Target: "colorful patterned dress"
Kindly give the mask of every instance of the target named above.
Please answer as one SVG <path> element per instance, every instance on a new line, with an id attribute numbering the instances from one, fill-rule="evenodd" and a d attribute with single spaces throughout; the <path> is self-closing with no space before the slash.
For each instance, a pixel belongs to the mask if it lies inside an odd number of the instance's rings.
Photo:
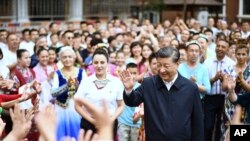
<path id="1" fill-rule="evenodd" d="M 82 69 L 76 69 L 76 71 L 78 71 L 76 78 L 70 79 L 65 78 L 61 70 L 56 71 L 52 84 L 52 95 L 55 99 L 55 109 L 57 113 L 57 123 L 58 121 L 57 128 L 57 139 L 58 141 L 62 139 L 63 137 L 68 136 L 77 139 L 78 134 L 80 129 L 80 121 L 81 117 L 80 116 L 75 110 L 73 97 L 76 92 L 81 81 L 84 77 L 85 71 L 84 73 Z"/>
<path id="2" fill-rule="evenodd" d="M 235 109 L 235 105 L 232 104 L 228 98 L 226 98 L 225 101 L 225 109 L 223 117 L 224 124 L 223 122 L 221 128 L 223 134 L 225 135 L 222 138 L 223 141 L 224 139 L 226 134 L 226 130 L 230 124 L 231 119 L 232 120 Z M 237 95 L 241 95 L 247 92 L 245 89 L 243 89 L 239 81 L 237 79 L 236 82 L 235 92 Z M 250 82 L 250 67 L 248 66 L 247 66 L 243 73 L 244 80 L 248 82 L 249 84 Z M 247 115 L 246 114 L 245 108 L 242 108 L 241 122 L 244 123 L 246 120 Z"/>

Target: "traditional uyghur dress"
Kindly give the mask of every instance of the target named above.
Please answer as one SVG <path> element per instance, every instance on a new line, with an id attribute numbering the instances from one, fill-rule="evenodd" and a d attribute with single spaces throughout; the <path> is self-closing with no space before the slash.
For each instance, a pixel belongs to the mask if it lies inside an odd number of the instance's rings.
<path id="1" fill-rule="evenodd" d="M 80 121 L 81 117 L 80 116 L 75 110 L 73 97 L 76 92 L 81 81 L 86 75 L 84 71 L 81 69 L 76 69 L 76 71 L 78 71 L 76 78 L 70 79 L 65 78 L 62 72 L 63 71 L 57 70 L 52 83 L 52 95 L 55 99 L 55 108 L 57 115 L 57 123 L 58 121 L 57 128 L 57 141 L 62 140 L 62 137 L 68 136 L 77 139 L 78 133 L 80 129 Z"/>
<path id="2" fill-rule="evenodd" d="M 235 110 L 235 105 L 231 103 L 231 102 L 227 97 L 225 100 L 225 109 L 223 117 L 223 121 L 224 121 L 221 126 L 222 131 L 223 135 L 222 140 L 224 140 L 226 136 L 228 127 L 229 127 L 230 123 L 230 122 L 233 118 L 233 117 Z M 241 95 L 246 93 L 248 92 L 244 89 L 243 88 L 239 80 L 237 79 L 236 78 L 236 83 L 235 92 L 237 95 Z M 243 73 L 244 80 L 247 81 L 248 85 L 250 82 L 250 67 L 248 66 L 247 66 Z M 246 120 L 248 115 L 246 114 L 246 110 L 243 106 L 242 108 L 241 119 L 240 119 L 242 123 L 246 123 Z"/>

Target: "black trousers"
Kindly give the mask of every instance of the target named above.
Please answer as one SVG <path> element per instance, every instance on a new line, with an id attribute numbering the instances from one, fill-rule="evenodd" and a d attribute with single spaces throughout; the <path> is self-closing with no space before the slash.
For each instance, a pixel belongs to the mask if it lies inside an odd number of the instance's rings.
<path id="1" fill-rule="evenodd" d="M 82 118 L 81 120 L 80 127 L 86 131 L 91 130 L 94 132 L 92 133 L 97 133 L 97 130 L 93 124 L 86 120 L 87 119 Z M 113 140 L 114 138 L 114 141 L 116 136 L 118 123 L 117 119 L 116 119 L 113 125 Z"/>
<path id="2" fill-rule="evenodd" d="M 220 127 L 222 122 L 221 117 L 224 110 L 224 108 L 225 96 L 221 94 L 216 94 L 218 95 L 206 95 L 204 101 L 204 121 L 205 131 L 204 129 L 205 135 L 205 141 L 219 141 L 222 135 Z M 214 131 L 214 135 L 213 133 Z"/>

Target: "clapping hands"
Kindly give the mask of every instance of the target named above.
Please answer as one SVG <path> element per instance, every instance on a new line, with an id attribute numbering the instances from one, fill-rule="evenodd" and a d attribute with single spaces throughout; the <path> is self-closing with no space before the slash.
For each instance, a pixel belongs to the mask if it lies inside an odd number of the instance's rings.
<path id="1" fill-rule="evenodd" d="M 56 126 L 57 128 L 56 121 L 56 113 L 53 106 L 52 105 L 48 105 L 41 111 L 36 115 L 35 120 L 37 127 L 43 139 L 50 141 L 55 141 L 56 139 L 55 135 L 56 133 Z"/>
<path id="2" fill-rule="evenodd" d="M 24 138 L 28 133 L 31 127 L 32 122 L 31 121 L 34 116 L 33 111 L 34 110 L 29 109 L 25 115 L 25 111 L 20 109 L 18 105 L 15 105 L 14 110 L 10 109 L 10 114 L 13 124 L 12 130 L 7 136 L 4 140 L 5 141 L 18 141 Z"/>

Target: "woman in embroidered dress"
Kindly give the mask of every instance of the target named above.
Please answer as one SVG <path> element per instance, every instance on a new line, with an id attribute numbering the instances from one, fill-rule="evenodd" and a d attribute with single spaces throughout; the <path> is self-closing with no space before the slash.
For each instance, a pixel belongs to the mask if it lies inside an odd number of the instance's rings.
<path id="1" fill-rule="evenodd" d="M 118 78 L 111 75 L 107 72 L 108 66 L 108 61 L 109 59 L 108 54 L 104 49 L 100 48 L 97 48 L 93 55 L 93 65 L 95 73 L 89 77 L 82 83 L 80 85 L 75 97 L 79 98 L 83 98 L 88 100 L 98 107 L 102 109 L 103 108 L 102 103 L 103 99 L 107 101 L 109 111 L 111 120 L 115 123 L 113 133 L 114 131 L 114 136 L 116 135 L 117 125 L 117 118 L 122 112 L 124 107 L 123 96 L 123 87 L 122 83 Z M 96 121 L 91 114 L 86 111 L 86 109 L 82 108 L 83 102 L 82 104 L 80 100 L 76 100 L 75 107 L 78 113 L 83 117 L 81 121 L 81 127 L 85 130 L 91 130 L 95 133 L 97 132 L 95 126 L 94 126 Z"/>
<path id="2" fill-rule="evenodd" d="M 236 55 L 237 63 L 234 67 L 234 69 L 237 75 L 236 82 L 235 93 L 238 95 L 244 94 L 245 93 L 250 92 L 250 68 L 247 64 L 247 59 L 249 51 L 248 47 L 244 45 L 239 45 L 236 49 Z M 245 123 L 246 117 L 247 116 L 246 113 L 245 109 L 240 106 L 241 105 L 236 105 L 236 106 L 231 103 L 228 98 L 225 101 L 225 113 L 223 126 L 224 125 L 226 126 L 222 128 L 223 132 L 225 133 L 223 137 L 224 138 L 227 132 L 226 133 L 227 126 L 229 126 L 233 120 L 238 122 Z M 242 114 L 239 116 L 233 116 L 235 112 L 240 113 Z"/>
<path id="3" fill-rule="evenodd" d="M 86 76 L 85 71 L 81 69 L 75 67 L 74 64 L 76 57 L 76 55 L 72 48 L 73 47 L 62 47 L 59 53 L 60 62 L 61 61 L 63 65 L 63 68 L 55 72 L 52 83 L 52 95 L 55 99 L 55 109 L 57 113 L 57 139 L 58 141 L 62 139 L 62 137 L 68 136 L 77 139 L 78 133 L 80 129 L 80 115 L 75 111 L 73 97 L 77 90 L 80 83 Z"/>

